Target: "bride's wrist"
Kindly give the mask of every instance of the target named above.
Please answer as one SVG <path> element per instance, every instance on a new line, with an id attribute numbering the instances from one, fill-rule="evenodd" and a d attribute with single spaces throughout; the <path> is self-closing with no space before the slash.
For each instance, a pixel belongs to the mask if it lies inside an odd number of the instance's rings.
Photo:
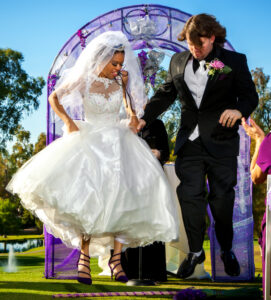
<path id="1" fill-rule="evenodd" d="M 68 120 L 64 121 L 64 124 L 67 126 L 65 127 L 69 127 L 73 125 L 74 123 L 75 122 L 71 119 L 66 119 Z"/>

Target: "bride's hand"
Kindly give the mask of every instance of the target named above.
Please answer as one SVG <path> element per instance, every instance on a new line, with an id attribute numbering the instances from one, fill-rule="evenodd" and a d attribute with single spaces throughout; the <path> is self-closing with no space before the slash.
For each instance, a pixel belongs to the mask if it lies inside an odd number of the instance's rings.
<path id="1" fill-rule="evenodd" d="M 67 132 L 68 134 L 72 132 L 79 131 L 79 129 L 76 124 L 75 124 L 73 120 L 72 120 L 66 124 Z"/>
<path id="2" fill-rule="evenodd" d="M 131 116 L 130 123 L 129 122 L 129 127 L 133 132 L 134 133 L 136 134 L 137 132 L 138 120 L 137 116 Z"/>
<path id="3" fill-rule="evenodd" d="M 127 86 L 128 80 L 128 72 L 126 70 L 122 70 L 121 73 L 123 82 L 125 86 Z"/>

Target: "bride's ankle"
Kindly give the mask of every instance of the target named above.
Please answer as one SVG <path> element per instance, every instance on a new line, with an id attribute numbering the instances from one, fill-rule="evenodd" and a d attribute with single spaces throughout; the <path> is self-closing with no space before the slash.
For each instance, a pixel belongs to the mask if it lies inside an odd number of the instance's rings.
<path id="1" fill-rule="evenodd" d="M 90 258 L 89 252 L 87 251 L 81 250 L 80 257 Z"/>
<path id="2" fill-rule="evenodd" d="M 90 265 L 90 258 L 89 253 L 88 251 L 84 252 L 82 248 L 78 259 L 78 263 L 79 263 L 88 267 L 89 269 Z"/>
<path id="3" fill-rule="evenodd" d="M 111 257 L 114 259 L 121 259 L 121 254 L 119 253 L 114 254 L 113 252 L 113 255 Z"/>

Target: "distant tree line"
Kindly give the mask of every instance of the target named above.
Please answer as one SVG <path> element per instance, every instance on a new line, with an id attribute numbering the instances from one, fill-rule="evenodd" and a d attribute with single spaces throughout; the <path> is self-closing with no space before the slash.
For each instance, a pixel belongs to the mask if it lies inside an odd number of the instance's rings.
<path id="1" fill-rule="evenodd" d="M 35 226 L 42 232 L 42 226 L 41 222 L 25 209 L 21 206 L 19 197 L 12 195 L 5 190 L 5 187 L 19 167 L 39 151 L 45 147 L 46 137 L 44 133 L 41 133 L 37 141 L 34 145 L 30 143 L 30 132 L 24 130 L 20 125 L 23 117 L 38 109 L 39 105 L 39 97 L 45 84 L 44 79 L 40 77 L 36 78 L 31 77 L 22 69 L 23 55 L 19 52 L 9 49 L 0 49 L 0 235 L 17 234 L 22 229 Z M 14 138 L 15 140 L 11 153 L 7 150 L 6 145 L 8 141 L 12 141 Z"/>

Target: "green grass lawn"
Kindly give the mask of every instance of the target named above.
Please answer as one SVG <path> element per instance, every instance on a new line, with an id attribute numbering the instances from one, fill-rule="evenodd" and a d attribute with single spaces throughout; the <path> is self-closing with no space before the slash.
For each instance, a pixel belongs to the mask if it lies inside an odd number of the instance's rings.
<path id="1" fill-rule="evenodd" d="M 128 287 L 124 284 L 117 283 L 106 276 L 98 276 L 100 270 L 97 264 L 97 259 L 91 259 L 91 265 L 93 282 L 93 286 L 86 286 L 81 284 L 74 280 L 55 280 L 43 278 L 44 266 L 44 248 L 35 248 L 23 253 L 16 253 L 16 258 L 19 270 L 15 273 L 8 273 L 4 272 L 4 266 L 7 262 L 7 254 L 0 254 L 0 299 L 29 300 L 39 300 L 52 299 L 52 294 L 67 293 L 78 293 L 101 292 L 117 291 L 170 290 L 179 290 L 193 287 L 204 290 L 210 296 L 215 299 L 262 299 L 261 294 L 261 266 L 260 249 L 255 242 L 255 265 L 256 269 L 255 276 L 256 279 L 252 282 L 230 283 L 215 283 L 210 280 L 181 280 L 169 276 L 167 282 L 153 287 Z M 153 298 L 158 299 L 172 299 L 172 296 L 166 297 L 157 296 L 147 297 L 126 297 L 84 298 L 87 299 L 147 299 Z M 211 271 L 208 244 L 206 241 L 205 246 L 207 258 L 205 264 L 205 269 L 209 272 Z"/>

